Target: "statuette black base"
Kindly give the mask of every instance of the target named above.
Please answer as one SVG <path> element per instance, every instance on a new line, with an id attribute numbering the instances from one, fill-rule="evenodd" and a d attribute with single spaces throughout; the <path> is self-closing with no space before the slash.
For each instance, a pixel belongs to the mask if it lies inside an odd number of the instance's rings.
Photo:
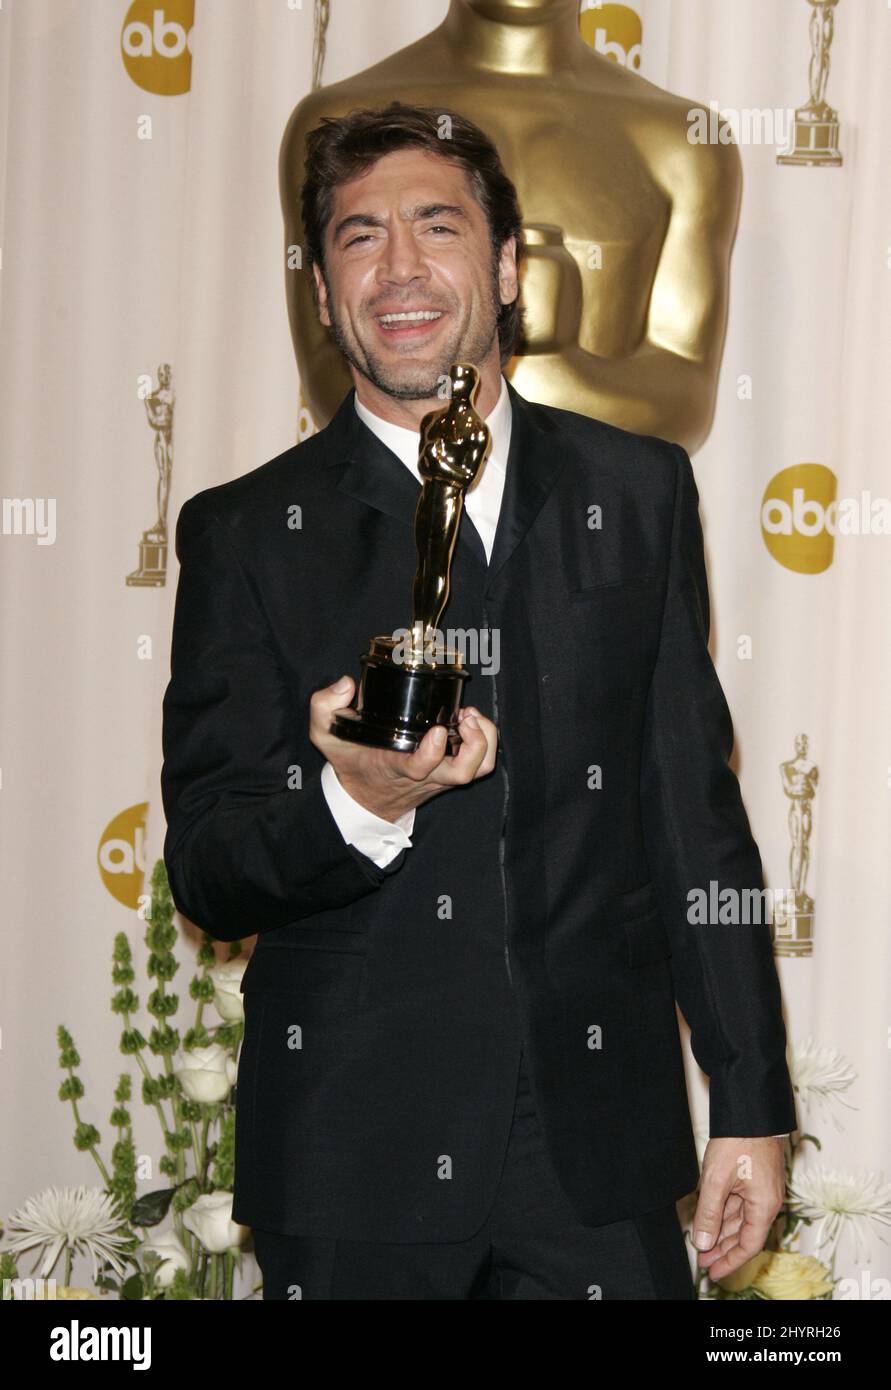
<path id="1" fill-rule="evenodd" d="M 331 724 L 331 732 L 344 740 L 401 752 L 414 752 L 430 728 L 441 723 L 447 730 L 447 754 L 454 756 L 462 741 L 458 728 L 458 713 L 461 707 L 464 684 L 471 674 L 461 664 L 460 656 L 453 651 L 442 652 L 443 661 L 415 663 L 394 659 L 394 652 L 404 652 L 404 641 L 379 635 L 372 639 L 370 649 L 360 659 L 362 669 L 357 692 L 356 708 L 339 711 Z"/>

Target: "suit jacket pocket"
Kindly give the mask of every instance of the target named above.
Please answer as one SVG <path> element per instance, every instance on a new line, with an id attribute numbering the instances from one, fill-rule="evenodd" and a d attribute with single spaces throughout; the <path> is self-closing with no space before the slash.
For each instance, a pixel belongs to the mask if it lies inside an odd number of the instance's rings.
<path id="1" fill-rule="evenodd" d="M 583 600 L 589 596 L 597 596 L 605 589 L 621 589 L 656 583 L 659 578 L 652 571 L 618 576 L 613 576 L 608 573 L 580 584 L 572 586 L 569 591 L 571 600 Z"/>

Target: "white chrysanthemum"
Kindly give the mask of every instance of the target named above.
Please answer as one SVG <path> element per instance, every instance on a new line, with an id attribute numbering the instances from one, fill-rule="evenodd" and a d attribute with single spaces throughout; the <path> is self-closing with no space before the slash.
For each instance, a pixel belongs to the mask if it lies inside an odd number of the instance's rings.
<path id="1" fill-rule="evenodd" d="M 842 1236 L 848 1231 L 854 1236 L 854 1259 L 858 1264 L 870 1236 L 877 1235 L 883 1240 L 879 1226 L 891 1224 L 891 1186 L 880 1173 L 872 1171 L 856 1174 L 810 1164 L 795 1167 L 789 1187 L 789 1201 L 790 1209 L 815 1222 L 816 1249 L 826 1246 L 834 1253 Z"/>
<path id="2" fill-rule="evenodd" d="M 856 1074 L 847 1059 L 837 1049 L 821 1044 L 810 1035 L 805 1042 L 790 1049 L 789 1068 L 792 1082 L 804 1106 L 815 1104 L 823 1117 L 829 1116 L 838 1131 L 841 1127 L 832 1107 L 837 1102 L 849 1109 L 854 1109 L 841 1096 L 841 1092 L 847 1090 L 856 1079 Z"/>
<path id="3" fill-rule="evenodd" d="M 116 1209 L 115 1199 L 101 1189 L 81 1187 L 50 1188 L 31 1198 L 9 1218 L 2 1248 L 13 1253 L 39 1247 L 46 1251 L 39 1276 L 48 1277 L 60 1253 L 67 1248 L 75 1255 L 86 1253 L 92 1258 L 94 1283 L 98 1277 L 100 1260 L 107 1259 L 118 1274 L 124 1274 L 125 1266 L 117 1255 L 118 1248 L 128 1242 L 128 1236 L 116 1234 L 124 1224 Z"/>

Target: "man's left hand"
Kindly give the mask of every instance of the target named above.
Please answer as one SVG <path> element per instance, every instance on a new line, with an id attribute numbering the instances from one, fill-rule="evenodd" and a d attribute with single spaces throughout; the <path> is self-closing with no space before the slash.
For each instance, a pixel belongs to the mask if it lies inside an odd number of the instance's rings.
<path id="1" fill-rule="evenodd" d="M 711 1279 L 720 1279 L 734 1272 L 763 1249 L 770 1228 L 784 1200 L 785 1186 L 784 1139 L 763 1136 L 751 1138 L 718 1137 L 710 1139 L 705 1151 L 699 1197 L 693 1224 L 693 1240 L 699 1252 L 699 1265 L 708 1271 Z"/>

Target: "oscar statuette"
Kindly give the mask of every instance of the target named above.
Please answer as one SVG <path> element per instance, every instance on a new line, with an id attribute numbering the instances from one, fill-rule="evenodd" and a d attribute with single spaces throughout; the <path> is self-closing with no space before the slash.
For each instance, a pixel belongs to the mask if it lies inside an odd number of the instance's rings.
<path id="1" fill-rule="evenodd" d="M 491 432 L 473 407 L 480 381 L 478 369 L 470 363 L 455 363 L 450 367 L 451 395 L 446 409 L 426 414 L 421 422 L 418 466 L 423 482 L 414 520 L 418 565 L 413 588 L 412 626 L 406 636 L 375 635 L 360 660 L 362 669 L 357 691 L 356 708 L 336 712 L 330 731 L 345 740 L 401 752 L 414 752 L 428 729 L 440 723 L 447 728 L 447 752 L 453 756 L 462 741 L 457 725 L 464 685 L 469 676 L 458 651 L 444 648 L 438 626 L 449 598 L 451 565 L 463 509 L 464 495 L 484 465 L 491 447 Z"/>

